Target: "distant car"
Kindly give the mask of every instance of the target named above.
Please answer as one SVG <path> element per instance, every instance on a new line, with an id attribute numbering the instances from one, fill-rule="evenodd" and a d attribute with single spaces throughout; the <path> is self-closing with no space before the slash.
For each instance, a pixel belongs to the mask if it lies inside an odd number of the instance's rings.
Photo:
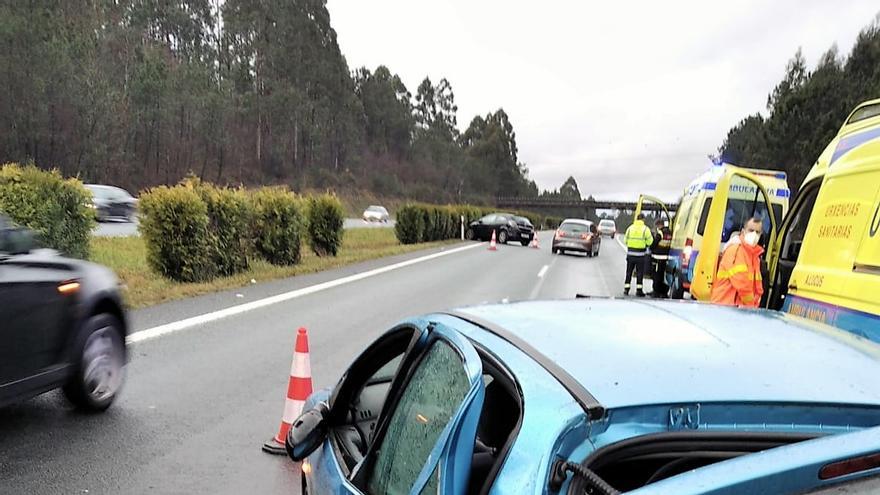
<path id="1" fill-rule="evenodd" d="M 601 237 L 598 233 L 598 229 L 591 221 L 578 219 L 566 219 L 561 223 L 554 236 L 551 248 L 552 254 L 570 252 L 583 252 L 589 257 L 598 256 L 601 244 Z"/>
<path id="2" fill-rule="evenodd" d="M 520 228 L 515 220 L 513 215 L 505 213 L 492 213 L 470 223 L 465 233 L 466 240 L 490 240 L 494 231 L 497 243 L 504 244 L 510 241 L 521 241 Z"/>
<path id="3" fill-rule="evenodd" d="M 85 410 L 102 411 L 111 405 L 123 384 L 126 359 L 126 320 L 116 277 L 109 269 L 93 263 L 61 257 L 52 250 L 34 250 L 33 233 L 26 229 L 14 227 L 5 217 L 0 217 L 0 323 L 0 407 L 26 399 L 59 387 L 73 404 Z"/>
<path id="4" fill-rule="evenodd" d="M 519 239 L 522 245 L 525 246 L 529 245 L 534 237 L 536 232 L 534 226 L 528 218 L 520 216 L 513 216 L 514 220 L 517 224 L 519 232 Z"/>
<path id="5" fill-rule="evenodd" d="M 368 494 L 430 493 L 557 494 L 735 494 L 874 493 L 880 482 L 880 346 L 837 329 L 778 313 L 694 303 L 589 299 L 542 301 L 474 307 L 427 315 L 402 322 L 369 346 L 349 367 L 335 387 L 313 393 L 287 436 L 286 449 L 293 460 L 302 462 L 303 493 Z"/>
<path id="6" fill-rule="evenodd" d="M 390 217 L 387 209 L 381 206 L 371 205 L 363 212 L 363 217 L 364 221 L 369 222 L 379 222 L 386 223 L 389 221 Z"/>
<path id="7" fill-rule="evenodd" d="M 121 219 L 127 221 L 133 221 L 135 216 L 137 205 L 137 199 L 125 190 L 114 186 L 90 184 L 84 185 L 92 195 L 92 203 L 89 205 L 95 210 L 97 221 L 106 221 L 112 219 Z"/>
<path id="8" fill-rule="evenodd" d="M 614 238 L 617 232 L 616 225 L 614 221 L 615 220 L 605 219 L 600 220 L 597 228 L 600 235 L 606 235 L 612 238 Z"/>

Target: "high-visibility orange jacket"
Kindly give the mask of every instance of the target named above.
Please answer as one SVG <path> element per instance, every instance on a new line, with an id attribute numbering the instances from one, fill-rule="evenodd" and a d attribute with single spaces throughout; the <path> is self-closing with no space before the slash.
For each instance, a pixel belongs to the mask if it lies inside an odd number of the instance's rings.
<path id="1" fill-rule="evenodd" d="M 711 301 L 715 303 L 758 307 L 763 293 L 760 256 L 764 251 L 761 246 L 750 246 L 736 240 L 728 244 L 724 252 L 716 274 L 711 293 Z"/>

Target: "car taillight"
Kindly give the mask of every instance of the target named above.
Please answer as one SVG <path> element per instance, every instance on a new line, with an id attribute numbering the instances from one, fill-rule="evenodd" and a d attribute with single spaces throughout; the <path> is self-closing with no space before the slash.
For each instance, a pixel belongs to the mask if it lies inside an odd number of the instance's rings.
<path id="1" fill-rule="evenodd" d="M 880 467 L 880 454 L 871 454 L 865 456 L 853 458 L 824 465 L 819 472 L 819 479 L 826 480 L 840 477 L 856 473 L 873 469 Z"/>
<path id="2" fill-rule="evenodd" d="M 559 230 L 557 230 L 555 236 L 556 239 L 559 239 L 565 237 L 565 233 L 563 231 Z"/>
<path id="3" fill-rule="evenodd" d="M 589 234 L 585 233 L 583 234 L 581 234 L 580 238 L 583 240 L 588 240 L 589 238 Z"/>
<path id="4" fill-rule="evenodd" d="M 682 263 L 683 267 L 687 267 L 689 264 L 691 255 L 693 251 L 693 239 L 687 238 L 685 242 L 685 246 L 681 253 L 683 258 Z"/>

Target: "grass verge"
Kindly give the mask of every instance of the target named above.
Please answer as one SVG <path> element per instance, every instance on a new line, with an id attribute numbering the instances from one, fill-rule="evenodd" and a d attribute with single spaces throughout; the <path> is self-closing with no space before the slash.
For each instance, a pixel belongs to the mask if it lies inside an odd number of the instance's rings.
<path id="1" fill-rule="evenodd" d="M 127 306 L 132 309 L 141 308 L 169 301 L 247 285 L 253 279 L 258 282 L 327 270 L 372 259 L 401 254 L 451 243 L 456 241 L 446 241 L 402 246 L 396 238 L 393 229 L 349 229 L 344 232 L 343 244 L 337 257 L 318 257 L 304 243 L 302 264 L 291 266 L 274 266 L 260 259 L 252 260 L 250 269 L 242 273 L 202 283 L 180 283 L 169 280 L 153 272 L 146 263 L 146 246 L 140 237 L 91 238 L 91 260 L 109 267 L 118 275 L 125 287 L 123 292 Z"/>

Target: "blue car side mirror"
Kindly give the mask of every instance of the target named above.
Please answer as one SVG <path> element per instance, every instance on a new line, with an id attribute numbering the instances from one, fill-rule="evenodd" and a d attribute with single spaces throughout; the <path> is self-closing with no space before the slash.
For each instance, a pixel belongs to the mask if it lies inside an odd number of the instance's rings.
<path id="1" fill-rule="evenodd" d="M 288 433 L 285 443 L 285 448 L 289 457 L 296 462 L 302 461 L 322 444 L 328 434 L 327 416 L 329 409 L 325 403 L 321 402 L 314 408 L 302 414 L 292 425 Z"/>

